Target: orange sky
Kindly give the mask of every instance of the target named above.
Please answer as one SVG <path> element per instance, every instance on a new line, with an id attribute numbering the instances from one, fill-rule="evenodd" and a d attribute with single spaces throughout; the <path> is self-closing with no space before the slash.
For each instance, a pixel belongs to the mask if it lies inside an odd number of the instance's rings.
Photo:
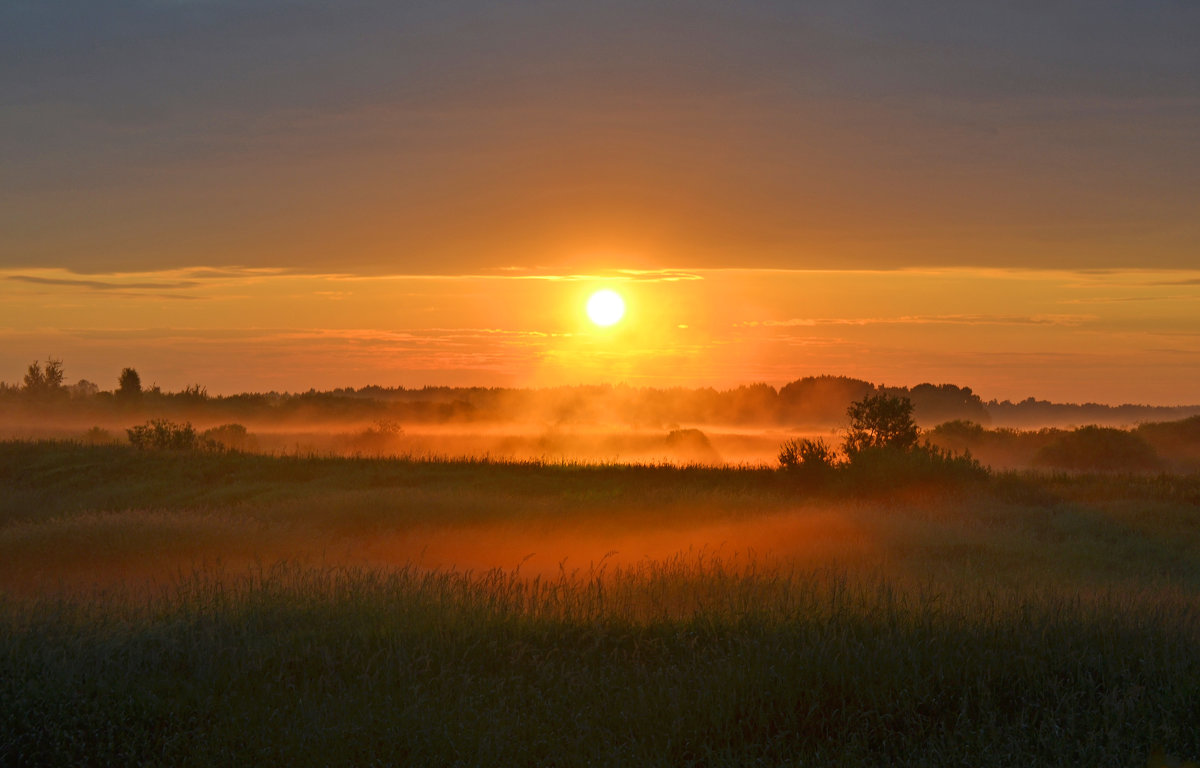
<path id="1" fill-rule="evenodd" d="M 1200 403 L 1200 95 L 1200 5 L 1179 0 L 1038 7 L 939 0 L 778 3 L 573 2 L 450 0 L 434 3 L 195 0 L 0 3 L 0 380 L 17 382 L 31 360 L 63 358 L 68 380 L 85 377 L 108 389 L 126 364 L 168 389 L 199 383 L 213 392 L 364 385 L 596 383 L 732 385 L 830 372 L 891 384 L 957 382 L 992 398 Z M 588 325 L 581 311 L 589 290 L 613 287 L 627 295 L 629 318 L 608 332 Z"/>
<path id="2" fill-rule="evenodd" d="M 0 274 L 7 300 L 0 307 L 0 363 L 9 382 L 18 380 L 28 362 L 51 355 L 64 359 L 69 381 L 82 376 L 110 389 L 120 369 L 129 364 L 168 390 L 201 383 L 212 393 L 353 386 L 442 384 L 535 385 L 618 382 L 640 385 L 734 386 L 759 380 L 778 385 L 809 374 L 840 373 L 888 384 L 956 382 L 995 398 L 1176 404 L 1200 401 L 1193 384 L 1200 379 L 1200 271 L 1136 271 L 1082 272 L 950 268 L 894 271 L 667 270 L 580 275 L 513 272 L 459 277 L 318 275 L 269 270 L 183 270 L 84 277 L 60 270 L 13 270 Z M 586 318 L 585 303 L 592 290 L 614 288 L 627 300 L 627 314 L 615 327 L 599 329 Z"/>

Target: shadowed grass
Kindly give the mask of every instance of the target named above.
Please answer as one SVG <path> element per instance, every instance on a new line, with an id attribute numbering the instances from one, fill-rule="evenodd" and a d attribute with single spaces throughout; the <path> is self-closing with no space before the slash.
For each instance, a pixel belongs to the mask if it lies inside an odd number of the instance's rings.
<path id="1" fill-rule="evenodd" d="M 1200 492 L 1196 476 L 1001 475 L 969 486 L 916 483 L 892 489 L 807 484 L 784 472 L 757 469 L 313 458 L 138 452 L 118 447 L 0 442 L 0 764 L 589 765 L 1141 765 L 1156 745 L 1183 757 L 1200 757 Z M 467 554 L 503 568 L 466 571 Z"/>
<path id="2" fill-rule="evenodd" d="M 681 559 L 541 581 L 497 571 L 478 574 L 278 567 L 238 580 L 202 572 L 149 600 L 121 596 L 7 605 L 0 642 L 0 761 L 36 764 L 175 764 L 664 765 L 829 764 L 848 761 L 895 765 L 1127 765 L 1143 763 L 1156 743 L 1182 754 L 1200 754 L 1200 656 L 1200 614 L 1193 599 L 1174 591 L 1108 592 L 1086 597 L 994 591 L 898 591 L 880 580 L 852 579 L 837 571 L 732 570 L 717 560 Z"/>

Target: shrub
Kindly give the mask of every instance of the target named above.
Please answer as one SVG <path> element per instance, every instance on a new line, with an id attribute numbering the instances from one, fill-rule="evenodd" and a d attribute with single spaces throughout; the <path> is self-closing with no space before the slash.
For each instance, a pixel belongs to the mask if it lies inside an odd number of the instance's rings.
<path id="1" fill-rule="evenodd" d="M 1200 414 L 1179 421 L 1141 424 L 1134 433 L 1145 439 L 1160 455 L 1168 455 L 1173 457 L 1199 459 L 1200 455 Z"/>
<path id="2" fill-rule="evenodd" d="M 811 472 L 828 470 L 835 466 L 836 454 L 832 448 L 821 439 L 814 440 L 806 438 L 788 440 L 781 445 L 778 457 L 779 463 L 784 470 L 802 470 Z"/>
<path id="3" fill-rule="evenodd" d="M 400 423 L 387 419 L 376 419 L 371 426 L 356 434 L 350 436 L 346 446 L 351 453 L 360 453 L 370 455 L 384 455 L 395 451 L 400 438 L 404 435 L 404 431 Z"/>
<path id="4" fill-rule="evenodd" d="M 719 461 L 720 457 L 703 431 L 693 428 L 683 428 L 670 431 L 666 438 L 666 446 L 683 460 L 697 462 L 710 462 Z"/>
<path id="5" fill-rule="evenodd" d="M 971 444 L 976 443 L 984 439 L 988 432 L 983 426 L 977 423 L 965 420 L 954 420 L 941 423 L 932 429 L 925 432 L 926 436 L 935 439 L 945 447 L 948 443 L 958 450 L 963 450 Z"/>
<path id="6" fill-rule="evenodd" d="M 201 447 L 201 441 L 190 423 L 181 424 L 164 419 L 155 419 L 126 430 L 131 444 L 136 448 L 142 450 L 194 450 Z"/>
<path id="7" fill-rule="evenodd" d="M 915 482 L 941 484 L 969 483 L 986 479 L 990 476 L 989 470 L 974 458 L 969 452 L 954 454 L 927 442 L 907 450 L 888 447 L 873 447 L 859 451 L 847 465 L 847 475 L 853 484 L 872 486 L 878 485 L 889 486 L 899 483 L 910 483 Z"/>
<path id="8" fill-rule="evenodd" d="M 1038 451 L 1034 460 L 1037 465 L 1057 469 L 1083 471 L 1149 471 L 1161 468 L 1159 456 L 1152 446 L 1139 434 L 1119 429 L 1089 425 L 1061 435 Z"/>
<path id="9" fill-rule="evenodd" d="M 110 445 L 117 442 L 116 438 L 109 431 L 98 426 L 93 426 L 84 433 L 81 439 L 84 444 L 89 445 Z"/>
<path id="10" fill-rule="evenodd" d="M 246 451 L 254 450 L 257 446 L 257 441 L 253 435 L 249 434 L 246 427 L 237 423 L 229 423 L 205 430 L 200 437 L 205 446 L 215 450 Z"/>

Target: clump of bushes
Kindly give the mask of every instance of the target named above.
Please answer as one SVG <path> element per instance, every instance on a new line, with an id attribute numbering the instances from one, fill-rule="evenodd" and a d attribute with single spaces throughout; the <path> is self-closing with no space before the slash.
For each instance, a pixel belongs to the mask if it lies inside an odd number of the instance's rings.
<path id="1" fill-rule="evenodd" d="M 1055 440 L 1038 451 L 1034 459 L 1035 464 L 1049 468 L 1065 470 L 1114 472 L 1149 471 L 1161 468 L 1161 461 L 1157 453 L 1147 440 L 1139 434 L 1119 429 L 1090 425 L 1059 435 Z"/>
<path id="2" fill-rule="evenodd" d="M 98 426 L 93 426 L 82 434 L 81 442 L 86 445 L 110 445 L 117 442 L 116 437 L 109 431 Z"/>
<path id="3" fill-rule="evenodd" d="M 853 485 L 874 485 L 885 484 L 895 481 L 941 483 L 966 483 L 986 479 L 990 472 L 968 452 L 956 455 L 927 442 L 905 450 L 884 447 L 870 448 L 859 451 L 845 464 L 846 476 Z"/>
<path id="4" fill-rule="evenodd" d="M 245 426 L 237 423 L 228 423 L 205 430 L 200 437 L 205 447 L 215 450 L 238 451 L 252 451 L 257 448 L 257 441 L 254 435 L 250 434 Z"/>
<path id="5" fill-rule="evenodd" d="M 833 468 L 837 462 L 837 455 L 834 449 L 821 439 L 815 439 L 802 438 L 789 440 L 782 444 L 778 457 L 779 463 L 783 469 L 791 471 L 801 471 L 809 473 L 815 473 L 827 471 Z"/>
<path id="6" fill-rule="evenodd" d="M 181 424 L 164 419 L 154 419 L 126 430 L 130 444 L 140 450 L 196 450 L 204 444 L 190 422 Z"/>
<path id="7" fill-rule="evenodd" d="M 952 420 L 940 424 L 925 432 L 926 436 L 934 440 L 943 448 L 962 451 L 974 445 L 978 445 L 987 438 L 990 433 L 995 433 L 1000 430 L 988 430 L 978 423 L 965 420 Z"/>
<path id="8" fill-rule="evenodd" d="M 707 436 L 702 430 L 691 428 L 671 429 L 666 438 L 666 446 L 683 460 L 698 462 L 706 462 L 719 461 L 720 457 Z"/>
<path id="9" fill-rule="evenodd" d="M 1131 430 L 1090 425 L 1068 430 L 1051 427 L 1035 430 L 987 429 L 971 422 L 957 421 L 943 423 L 921 435 L 941 448 L 959 452 L 968 450 L 993 467 L 1026 468 L 1084 472 L 1127 472 L 1194 471 L 1200 468 L 1200 417 L 1191 417 L 1180 421 L 1143 424 Z"/>
<path id="10" fill-rule="evenodd" d="M 1193 416 L 1179 421 L 1141 424 L 1134 432 L 1144 438 L 1156 451 L 1161 456 L 1190 463 L 1192 471 L 1200 468 L 1200 416 Z"/>
<path id="11" fill-rule="evenodd" d="M 394 452 L 399 444 L 400 438 L 404 435 L 404 431 L 400 423 L 389 419 L 376 419 L 373 424 L 360 432 L 349 437 L 346 443 L 346 447 L 349 453 L 381 456 Z"/>
<path id="12" fill-rule="evenodd" d="M 913 417 L 913 405 L 909 398 L 881 394 L 867 396 L 849 406 L 847 414 L 851 422 L 841 446 L 845 459 L 839 462 L 837 453 L 821 439 L 791 439 L 782 445 L 778 457 L 781 469 L 800 472 L 810 477 L 831 477 L 834 471 L 853 485 L 864 486 L 895 482 L 968 482 L 988 477 L 988 470 L 967 452 L 955 454 L 926 442 L 920 443 L 921 432 Z"/>
<path id="13" fill-rule="evenodd" d="M 1049 427 L 1034 431 L 1026 430 L 1021 431 L 1009 428 L 986 428 L 977 423 L 959 420 L 943 423 L 923 433 L 924 437 L 940 448 L 956 452 L 970 452 L 984 462 L 996 468 L 1025 468 L 1031 466 L 1036 452 L 1056 439 L 1064 430 Z"/>
<path id="14" fill-rule="evenodd" d="M 257 441 L 243 425 L 235 423 L 224 424 L 198 433 L 190 422 L 180 423 L 164 419 L 153 419 L 142 424 L 126 429 L 130 445 L 140 450 L 213 451 L 248 451 L 257 447 Z M 99 429 L 95 427 L 88 435 Z"/>

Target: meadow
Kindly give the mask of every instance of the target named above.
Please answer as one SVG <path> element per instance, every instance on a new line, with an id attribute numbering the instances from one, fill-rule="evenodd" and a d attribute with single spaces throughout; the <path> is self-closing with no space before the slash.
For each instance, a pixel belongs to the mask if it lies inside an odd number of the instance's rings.
<path id="1" fill-rule="evenodd" d="M 128 446 L 9 441 L 0 450 L 0 764 L 151 765 L 276 764 L 313 765 L 1145 765 L 1155 754 L 1200 758 L 1200 474 L 999 473 L 969 480 L 814 481 L 806 476 L 767 468 L 280 456 L 219 452 L 135 451 Z"/>

